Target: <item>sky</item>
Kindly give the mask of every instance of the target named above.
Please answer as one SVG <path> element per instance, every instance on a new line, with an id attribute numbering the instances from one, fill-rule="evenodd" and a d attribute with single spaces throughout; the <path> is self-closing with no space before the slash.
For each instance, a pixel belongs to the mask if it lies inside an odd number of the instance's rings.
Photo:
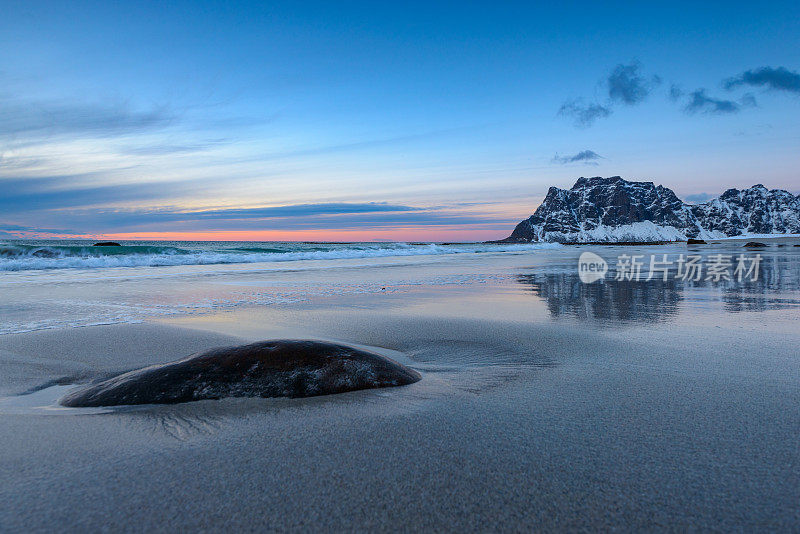
<path id="1" fill-rule="evenodd" d="M 0 238 L 64 237 L 128 239 L 452 241 L 498 239 L 507 236 L 518 221 L 531 215 L 551 186 L 569 188 L 579 176 L 615 176 L 665 185 L 687 201 L 702 202 L 732 187 L 745 188 L 758 183 L 800 194 L 800 5 L 796 2 L 741 3 L 579 2 L 563 4 L 531 2 L 153 2 L 0 0 Z"/>

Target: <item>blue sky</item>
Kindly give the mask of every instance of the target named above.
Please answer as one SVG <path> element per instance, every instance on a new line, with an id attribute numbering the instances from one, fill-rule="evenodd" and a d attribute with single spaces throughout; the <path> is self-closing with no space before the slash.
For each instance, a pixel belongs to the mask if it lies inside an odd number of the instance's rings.
<path id="1" fill-rule="evenodd" d="M 574 3 L 564 6 L 528 3 L 189 2 L 3 2 L 0 33 L 0 235 L 62 235 L 235 238 L 484 239 L 505 237 L 518 220 L 531 214 L 551 185 L 569 188 L 578 176 L 597 175 L 656 181 L 693 200 L 758 183 L 797 192 L 800 139 L 800 9 L 796 3 Z"/>

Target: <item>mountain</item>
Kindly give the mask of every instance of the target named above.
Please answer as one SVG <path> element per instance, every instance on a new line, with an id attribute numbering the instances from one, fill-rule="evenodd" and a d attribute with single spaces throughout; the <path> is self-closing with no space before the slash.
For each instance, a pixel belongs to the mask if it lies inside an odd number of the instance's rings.
<path id="1" fill-rule="evenodd" d="M 769 190 L 759 183 L 747 190 L 729 189 L 718 198 L 692 207 L 692 211 L 703 229 L 708 232 L 709 236 L 721 234 L 728 236 L 747 234 L 773 234 L 800 233 L 800 196 L 795 196 L 784 190 Z"/>
<path id="2" fill-rule="evenodd" d="M 648 182 L 631 182 L 615 176 L 611 177 L 581 178 L 568 190 L 551 187 L 542 203 L 532 216 L 518 224 L 506 242 L 550 241 L 555 242 L 639 242 L 685 240 L 689 238 L 713 239 L 748 234 L 800 234 L 800 197 L 783 190 L 769 190 L 760 184 L 744 190 L 730 189 L 717 198 L 708 202 L 694 205 L 683 202 L 668 188 Z"/>

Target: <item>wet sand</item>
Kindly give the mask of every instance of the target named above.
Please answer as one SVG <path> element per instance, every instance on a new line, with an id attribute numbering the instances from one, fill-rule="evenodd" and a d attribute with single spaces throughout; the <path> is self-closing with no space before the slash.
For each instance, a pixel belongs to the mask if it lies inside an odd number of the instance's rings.
<path id="1" fill-rule="evenodd" d="M 739 301 L 758 305 L 734 313 L 710 293 L 657 286 L 657 297 L 637 291 L 577 294 L 561 286 L 560 269 L 527 269 L 527 257 L 497 267 L 509 276 L 500 281 L 461 285 L 420 284 L 402 291 L 335 295 L 276 306 L 244 307 L 200 315 L 153 318 L 143 324 L 57 329 L 0 336 L 0 523 L 5 531 L 225 529 L 266 530 L 413 530 L 521 531 L 533 529 L 790 530 L 800 528 L 800 374 L 798 314 L 792 291 L 740 296 Z M 87 411 L 48 408 L 66 386 L 46 388 L 26 397 L 17 394 L 55 382 L 78 382 L 173 359 L 211 347 L 279 337 L 319 339 L 373 347 L 421 372 L 423 380 L 407 386 L 304 399 L 231 399 L 174 405 Z M 480 260 L 484 272 L 494 261 Z"/>

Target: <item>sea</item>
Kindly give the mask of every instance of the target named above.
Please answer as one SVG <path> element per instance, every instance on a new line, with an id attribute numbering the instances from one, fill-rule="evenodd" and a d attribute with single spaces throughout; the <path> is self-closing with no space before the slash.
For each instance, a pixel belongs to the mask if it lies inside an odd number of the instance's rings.
<path id="1" fill-rule="evenodd" d="M 328 296 L 397 291 L 422 284 L 469 284 L 492 275 L 476 273 L 476 265 L 465 268 L 452 268 L 454 258 L 478 259 L 482 257 L 560 249 L 558 244 L 522 244 L 365 242 L 353 243 L 291 242 L 119 241 L 119 246 L 94 246 L 97 242 L 81 240 L 0 240 L 0 335 L 45 329 L 139 322 L 164 317 L 204 314 L 248 306 L 273 306 L 297 303 Z"/>
<path id="2" fill-rule="evenodd" d="M 119 246 L 94 246 L 94 242 L 79 240 L 12 240 L 0 242 L 0 271 L 18 271 L 64 269 L 98 269 L 122 267 L 155 267 L 193 265 L 250 264 L 268 262 L 286 262 L 306 260 L 326 260 L 460 254 L 482 252 L 515 252 L 559 247 L 553 244 L 504 244 L 460 243 L 454 244 L 383 242 L 336 243 L 318 242 L 249 242 L 169 241 L 121 241 Z"/>
<path id="3" fill-rule="evenodd" d="M 754 313 L 772 327 L 786 328 L 800 317 L 800 238 L 769 239 L 765 248 L 746 248 L 742 239 L 698 245 L 673 244 L 624 246 L 563 245 L 552 243 L 516 244 L 484 243 L 418 243 L 380 242 L 362 243 L 276 242 L 119 241 L 120 246 L 94 246 L 95 242 L 82 240 L 0 240 L 0 335 L 47 329 L 144 322 L 217 314 L 249 308 L 285 309 L 287 313 L 311 305 L 332 308 L 360 305 L 377 294 L 386 305 L 413 291 L 424 296 L 463 290 L 475 294 L 489 288 L 486 306 L 498 305 L 497 295 L 524 297 L 528 311 L 546 321 L 575 321 L 584 326 L 607 328 L 649 323 L 668 324 L 683 320 L 697 322 L 701 317 L 732 318 L 731 314 Z M 579 277 L 580 257 L 590 251 L 608 264 L 604 279 L 588 284 Z M 705 270 L 696 277 L 687 277 L 677 259 L 695 255 Z M 619 272 L 620 259 L 638 257 L 642 271 L 633 280 Z M 741 255 L 749 268 L 757 255 L 756 270 L 744 277 L 735 270 Z M 667 259 L 671 267 L 648 274 L 647 264 Z M 713 264 L 719 271 L 721 257 L 730 262 L 723 276 L 710 277 Z M 424 298 L 432 311 L 437 305 L 435 297 Z"/>

